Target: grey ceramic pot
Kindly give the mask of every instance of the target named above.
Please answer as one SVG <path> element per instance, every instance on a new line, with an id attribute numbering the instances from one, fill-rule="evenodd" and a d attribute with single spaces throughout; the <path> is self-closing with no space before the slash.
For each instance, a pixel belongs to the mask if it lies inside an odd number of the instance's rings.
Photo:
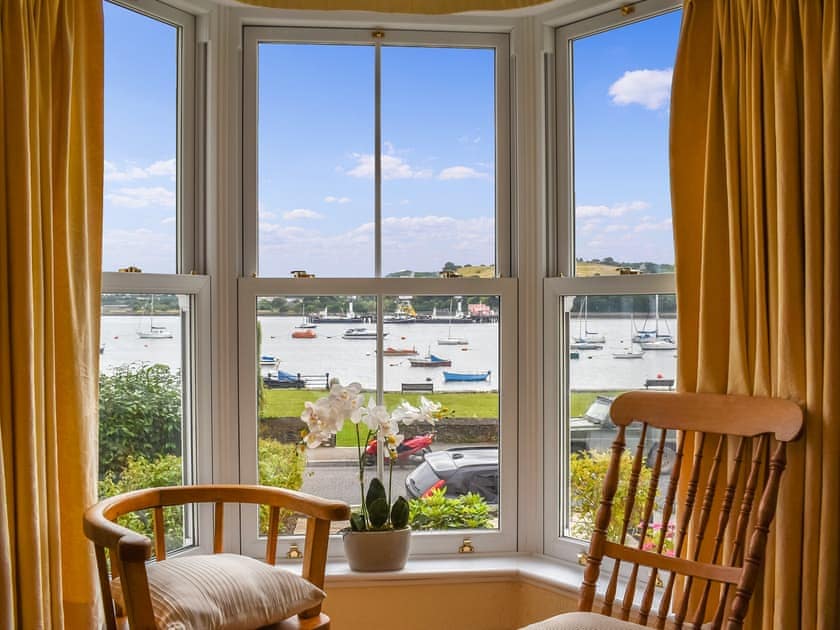
<path id="1" fill-rule="evenodd" d="M 343 536 L 344 549 L 350 568 L 355 571 L 369 572 L 382 571 L 395 571 L 403 568 L 407 560 L 410 548 L 411 534 L 410 526 L 399 530 L 365 531 L 358 532 L 350 531 L 345 532 Z"/>

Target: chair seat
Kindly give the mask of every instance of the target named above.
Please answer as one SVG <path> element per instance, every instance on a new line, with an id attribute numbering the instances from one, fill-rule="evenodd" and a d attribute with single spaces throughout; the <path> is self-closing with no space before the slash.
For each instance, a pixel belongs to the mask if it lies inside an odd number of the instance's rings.
<path id="1" fill-rule="evenodd" d="M 628 630 L 643 629 L 646 627 L 628 621 L 624 621 L 594 613 L 586 612 L 573 612 L 562 614 L 527 626 L 520 630 Z"/>
<path id="2" fill-rule="evenodd" d="M 148 564 L 146 568 L 153 610 L 158 628 L 209 629 L 255 628 L 272 624 L 320 604 L 325 595 L 323 591 L 295 574 L 285 570 L 245 556 L 222 553 L 223 554 L 182 556 Z M 112 591 L 115 602 L 124 610 L 120 578 L 115 578 L 112 582 Z"/>

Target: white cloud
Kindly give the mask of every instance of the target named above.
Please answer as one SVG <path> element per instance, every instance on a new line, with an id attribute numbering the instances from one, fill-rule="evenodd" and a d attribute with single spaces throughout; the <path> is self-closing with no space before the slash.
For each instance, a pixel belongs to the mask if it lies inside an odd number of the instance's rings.
<path id="1" fill-rule="evenodd" d="M 672 228 L 672 221 L 670 217 L 666 219 L 658 222 L 652 221 L 646 221 L 635 225 L 634 232 L 655 231 L 670 231 Z"/>
<path id="2" fill-rule="evenodd" d="M 176 218 L 174 217 L 167 217 L 162 220 L 161 219 L 161 224 L 172 224 L 176 222 Z"/>
<path id="3" fill-rule="evenodd" d="M 332 203 L 345 204 L 350 202 L 352 200 L 348 197 L 338 197 L 330 195 L 324 198 L 324 202 L 328 203 Z"/>
<path id="4" fill-rule="evenodd" d="M 427 169 L 416 169 L 402 158 L 392 154 L 383 154 L 381 164 L 383 180 L 410 179 L 420 179 L 432 177 L 432 171 Z M 361 178 L 372 178 L 374 174 L 374 156 L 370 154 L 353 154 L 356 165 L 345 173 L 351 176 Z"/>
<path id="5" fill-rule="evenodd" d="M 448 259 L 479 264 L 492 261 L 495 223 L 492 218 L 460 219 L 446 216 L 428 215 L 405 217 L 388 217 L 383 220 L 383 268 L 387 271 L 406 268 L 434 271 Z M 303 268 L 324 275 L 366 275 L 372 272 L 374 224 L 369 221 L 339 233 L 325 233 L 319 229 L 289 228 L 282 225 L 260 224 L 261 268 L 265 267 L 265 273 L 285 276 L 291 268 Z"/>
<path id="6" fill-rule="evenodd" d="M 477 135 L 473 136 L 468 134 L 458 137 L 458 142 L 461 144 L 478 144 L 481 140 L 481 136 Z"/>
<path id="7" fill-rule="evenodd" d="M 610 233 L 619 232 L 625 232 L 629 230 L 629 226 L 621 224 L 610 224 L 605 227 L 604 232 Z"/>
<path id="8" fill-rule="evenodd" d="M 464 166 L 453 166 L 442 170 L 439 175 L 439 179 L 444 180 L 477 179 L 486 179 L 490 177 L 487 173 L 480 172 L 470 167 Z"/>
<path id="9" fill-rule="evenodd" d="M 117 182 L 138 180 L 153 177 L 168 177 L 174 181 L 176 173 L 176 159 L 172 158 L 165 160 L 158 160 L 146 167 L 134 165 L 127 165 L 121 168 L 114 163 L 106 160 L 104 163 L 104 180 L 107 182 Z"/>
<path id="10" fill-rule="evenodd" d="M 103 269 L 107 271 L 113 271 L 133 264 L 148 273 L 172 273 L 175 267 L 176 251 L 174 232 L 174 228 L 169 228 L 165 231 L 159 232 L 144 228 L 139 228 L 134 230 L 106 228 L 103 234 Z"/>
<path id="11" fill-rule="evenodd" d="M 619 217 L 631 212 L 642 210 L 647 208 L 651 205 L 645 201 L 638 201 L 623 202 L 609 206 L 603 205 L 584 205 L 576 207 L 576 218 L 602 217 Z"/>
<path id="12" fill-rule="evenodd" d="M 610 86 L 609 93 L 614 103 L 620 105 L 639 104 L 650 110 L 657 110 L 666 104 L 670 96 L 673 68 L 668 68 L 661 70 L 648 70 L 648 69 L 628 71 Z"/>
<path id="13" fill-rule="evenodd" d="M 117 206 L 133 208 L 138 208 L 152 206 L 174 207 L 176 200 L 175 192 L 170 189 L 162 187 L 132 187 L 128 188 L 122 188 L 104 195 L 105 201 Z"/>
<path id="14" fill-rule="evenodd" d="M 309 209 L 299 208 L 283 213 L 283 218 L 287 220 L 312 219 L 319 219 L 323 218 L 323 215 Z"/>

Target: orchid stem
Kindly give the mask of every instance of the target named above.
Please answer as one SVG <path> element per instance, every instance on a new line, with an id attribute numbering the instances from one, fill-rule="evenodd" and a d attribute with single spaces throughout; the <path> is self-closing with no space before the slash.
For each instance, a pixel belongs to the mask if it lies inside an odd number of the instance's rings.
<path id="1" fill-rule="evenodd" d="M 359 425 L 355 424 L 356 439 L 359 470 L 359 477 L 361 501 L 361 512 L 364 528 L 367 529 L 367 515 L 365 503 L 364 484 L 364 454 L 361 447 L 361 437 L 359 431 Z"/>

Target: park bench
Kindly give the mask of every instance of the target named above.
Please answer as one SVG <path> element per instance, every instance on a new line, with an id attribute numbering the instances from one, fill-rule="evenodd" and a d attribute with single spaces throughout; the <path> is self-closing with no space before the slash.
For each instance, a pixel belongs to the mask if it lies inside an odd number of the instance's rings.
<path id="1" fill-rule="evenodd" d="M 674 385 L 674 379 L 658 378 L 651 378 L 646 380 L 644 385 L 646 390 L 652 387 L 663 387 L 669 390 L 673 389 Z"/>
<path id="2" fill-rule="evenodd" d="M 423 382 L 419 383 L 401 383 L 401 393 L 426 392 L 433 392 L 434 384 L 431 382 Z"/>

